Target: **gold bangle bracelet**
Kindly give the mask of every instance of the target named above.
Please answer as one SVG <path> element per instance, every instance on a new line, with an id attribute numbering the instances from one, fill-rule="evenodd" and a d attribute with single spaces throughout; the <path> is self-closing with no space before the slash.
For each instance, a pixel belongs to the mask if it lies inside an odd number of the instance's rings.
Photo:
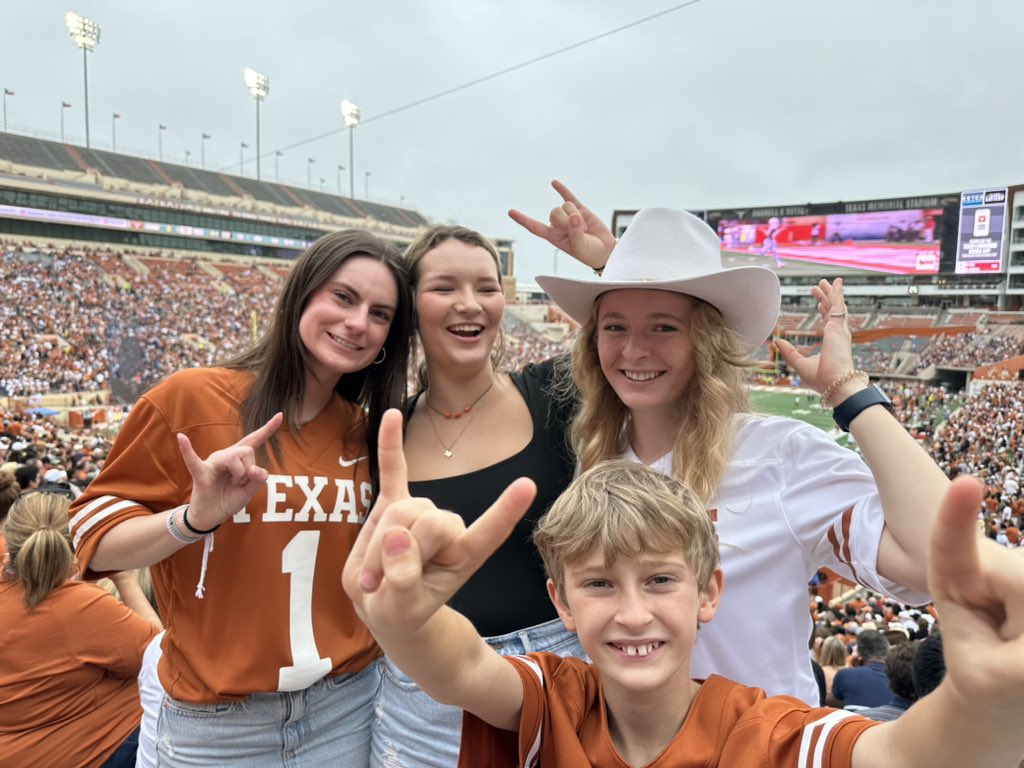
<path id="1" fill-rule="evenodd" d="M 834 407 L 831 401 L 838 388 L 850 381 L 854 379 L 859 379 L 866 387 L 870 382 L 870 377 L 864 370 L 854 369 L 842 375 L 833 381 L 824 391 L 820 397 L 820 404 L 822 408 L 829 409 Z"/>

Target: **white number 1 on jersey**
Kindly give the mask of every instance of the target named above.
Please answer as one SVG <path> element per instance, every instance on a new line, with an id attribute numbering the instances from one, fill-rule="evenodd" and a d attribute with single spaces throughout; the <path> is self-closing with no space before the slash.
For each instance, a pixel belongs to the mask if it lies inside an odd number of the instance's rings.
<path id="1" fill-rule="evenodd" d="M 294 536 L 282 552 L 282 573 L 291 574 L 289 609 L 289 630 L 292 665 L 280 668 L 278 691 L 304 690 L 332 670 L 332 659 L 320 657 L 314 639 L 312 616 L 312 600 L 313 578 L 320 531 L 301 531 Z"/>

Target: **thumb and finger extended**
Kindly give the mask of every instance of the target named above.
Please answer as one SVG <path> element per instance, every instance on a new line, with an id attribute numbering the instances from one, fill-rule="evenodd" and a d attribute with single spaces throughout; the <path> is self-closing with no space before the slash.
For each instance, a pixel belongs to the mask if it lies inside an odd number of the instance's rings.
<path id="1" fill-rule="evenodd" d="M 979 573 L 978 536 L 977 518 L 983 496 L 982 486 L 976 478 L 961 475 L 951 483 L 943 498 L 930 535 L 929 564 L 929 586 L 935 598 L 948 595 L 953 587 L 962 585 L 966 580 Z"/>

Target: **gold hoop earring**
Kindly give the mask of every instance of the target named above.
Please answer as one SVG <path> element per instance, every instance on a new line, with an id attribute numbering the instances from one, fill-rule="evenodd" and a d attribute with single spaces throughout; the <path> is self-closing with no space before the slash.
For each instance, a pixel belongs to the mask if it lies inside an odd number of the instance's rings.
<path id="1" fill-rule="evenodd" d="M 372 363 L 374 365 L 379 365 L 383 363 L 386 358 L 386 350 L 383 346 L 380 351 L 379 358 L 374 360 Z"/>

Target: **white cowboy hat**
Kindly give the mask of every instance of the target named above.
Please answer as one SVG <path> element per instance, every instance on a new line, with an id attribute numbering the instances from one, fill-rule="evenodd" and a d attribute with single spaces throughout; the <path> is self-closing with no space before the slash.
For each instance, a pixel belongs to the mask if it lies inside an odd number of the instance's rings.
<path id="1" fill-rule="evenodd" d="M 722 268 L 720 238 L 704 221 L 685 211 L 662 208 L 646 208 L 638 212 L 613 250 L 599 279 L 574 279 L 552 276 L 537 276 L 537 282 L 563 311 L 579 323 L 585 324 L 590 318 L 594 303 L 601 294 L 618 289 L 662 290 L 680 293 L 704 300 L 720 311 L 726 325 L 739 336 L 748 352 L 757 348 L 771 333 L 777 321 L 781 302 L 780 286 L 777 275 L 768 268 L 758 266 Z"/>

